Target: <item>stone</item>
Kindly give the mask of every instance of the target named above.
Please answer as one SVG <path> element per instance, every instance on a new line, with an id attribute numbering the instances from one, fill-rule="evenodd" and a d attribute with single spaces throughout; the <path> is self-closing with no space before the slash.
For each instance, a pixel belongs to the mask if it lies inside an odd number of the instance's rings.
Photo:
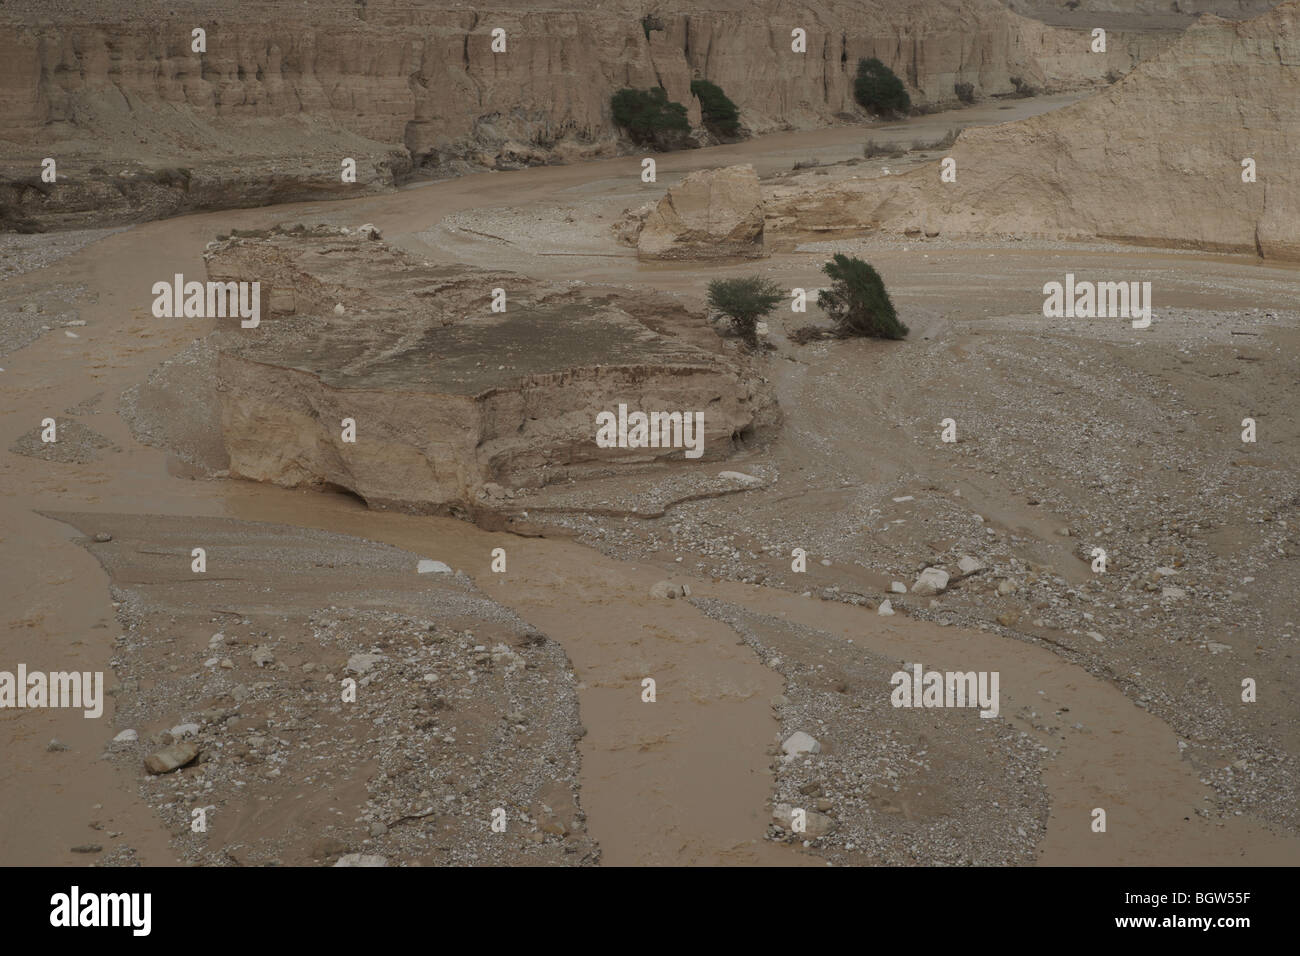
<path id="1" fill-rule="evenodd" d="M 429 573 L 449 574 L 453 573 L 451 568 L 443 562 L 430 559 L 421 559 L 418 563 L 416 572 L 422 574 Z"/>
<path id="2" fill-rule="evenodd" d="M 112 534 L 106 532 L 99 532 L 94 535 L 94 541 L 98 543 L 107 543 L 113 540 Z"/>
<path id="3" fill-rule="evenodd" d="M 362 675 L 369 673 L 375 665 L 384 659 L 384 655 L 376 653 L 355 653 L 349 657 L 345 668 L 347 672 Z"/>
<path id="4" fill-rule="evenodd" d="M 890 589 L 892 593 L 906 594 L 908 590 L 907 586 L 904 582 L 898 581 L 892 581 Z"/>
<path id="5" fill-rule="evenodd" d="M 877 610 L 878 616 L 891 616 L 897 613 L 893 610 L 891 601 L 886 599 L 881 602 Z"/>
<path id="6" fill-rule="evenodd" d="M 719 479 L 736 482 L 751 486 L 761 484 L 763 479 L 743 473 L 734 471 L 723 471 L 718 474 Z"/>
<path id="7" fill-rule="evenodd" d="M 806 753 L 818 753 L 822 750 L 820 743 L 810 735 L 799 730 L 786 739 L 782 745 L 782 752 L 788 755 L 794 755 Z"/>
<path id="8" fill-rule="evenodd" d="M 773 823 L 799 837 L 814 839 L 826 835 L 834 829 L 834 820 L 822 813 L 810 808 L 796 808 L 789 804 L 783 803 L 775 805 L 771 818 Z M 801 832 L 794 830 L 794 809 L 804 809 L 804 828 Z"/>
<path id="9" fill-rule="evenodd" d="M 259 667 L 265 667 L 275 662 L 275 656 L 268 646 L 264 645 L 259 645 L 252 650 L 250 657 L 253 663 Z"/>
<path id="10" fill-rule="evenodd" d="M 744 165 L 692 172 L 668 191 L 645 220 L 637 239 L 638 257 L 650 259 L 699 259 L 733 257 L 760 257 L 764 255 L 763 239 L 765 215 L 762 193 L 757 175 L 752 166 Z"/>
<path id="11" fill-rule="evenodd" d="M 949 581 L 949 573 L 939 568 L 930 567 L 923 570 L 914 583 L 911 590 L 913 594 L 920 596 L 936 595 L 943 592 L 947 588 Z"/>
<path id="12" fill-rule="evenodd" d="M 958 569 L 963 576 L 969 575 L 985 569 L 985 564 L 973 556 L 964 556 L 958 560 Z"/>
<path id="13" fill-rule="evenodd" d="M 146 757 L 144 762 L 147 770 L 152 774 L 158 775 L 171 772 L 190 763 L 199 756 L 200 749 L 195 743 L 188 741 L 182 741 L 171 744 Z"/>
<path id="14" fill-rule="evenodd" d="M 661 580 L 651 587 L 650 593 L 651 597 L 662 600 L 669 600 L 687 596 L 690 594 L 689 586 L 672 582 L 667 580 Z"/>
<path id="15" fill-rule="evenodd" d="M 126 729 L 114 736 L 113 743 L 135 743 L 138 739 L 138 732 L 133 729 Z"/>
<path id="16" fill-rule="evenodd" d="M 379 855 L 351 854 L 345 854 L 333 865 L 337 867 L 385 867 L 387 863 L 386 857 Z"/>
<path id="17" fill-rule="evenodd" d="M 196 723 L 189 722 L 183 723 L 171 728 L 170 732 L 174 738 L 179 739 L 191 736 L 196 736 L 200 731 L 200 726 Z"/>

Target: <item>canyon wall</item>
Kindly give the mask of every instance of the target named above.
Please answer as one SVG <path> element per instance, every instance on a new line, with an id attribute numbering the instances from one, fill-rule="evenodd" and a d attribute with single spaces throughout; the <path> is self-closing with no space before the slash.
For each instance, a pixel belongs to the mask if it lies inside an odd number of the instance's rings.
<path id="1" fill-rule="evenodd" d="M 1106 90 L 1063 109 L 1013 123 L 965 130 L 948 154 L 956 163 L 956 182 L 943 183 L 938 163 L 896 176 L 831 187 L 769 205 L 771 215 L 793 232 L 874 230 L 948 237 L 999 235 L 1059 239 L 1100 239 L 1258 254 L 1266 258 L 1300 260 L 1300 174 L 1293 160 L 1300 148 L 1300 0 L 1290 0 L 1266 14 L 1244 22 L 1204 17 L 1170 47 Z M 1254 160 L 1257 182 L 1243 182 L 1243 160 Z"/>
<path id="2" fill-rule="evenodd" d="M 440 176 L 613 154 L 627 147 L 612 119 L 608 99 L 617 88 L 662 85 L 699 125 L 699 105 L 688 88 L 696 76 L 717 82 L 739 106 L 744 125 L 754 133 L 865 119 L 851 96 L 857 59 L 874 55 L 893 67 L 922 107 L 955 103 L 955 84 L 971 83 L 976 96 L 1008 95 L 1021 83 L 1046 91 L 1102 83 L 1106 74 L 1124 73 L 1168 38 L 1142 33 L 1113 35 L 1106 55 L 1089 54 L 1086 34 L 1019 17 L 994 0 L 834 0 L 788 4 L 772 0 L 670 0 L 645 6 L 625 0 L 560 3 L 550 8 L 506 0 L 473 10 L 455 4 L 360 0 L 312 2 L 134 3 L 10 0 L 0 14 L 0 228 L 34 229 L 144 220 L 191 210 L 314 198 L 387 188 L 411 175 Z M 40 161 L 48 156 L 58 161 L 58 182 L 42 183 Z M 356 160 L 356 183 L 342 183 L 339 168 L 346 157 Z M 791 30 L 806 30 L 807 53 L 791 52 Z M 192 51 L 192 29 L 205 29 L 206 53 Z M 505 53 L 492 51 L 492 30 L 505 30 Z"/>

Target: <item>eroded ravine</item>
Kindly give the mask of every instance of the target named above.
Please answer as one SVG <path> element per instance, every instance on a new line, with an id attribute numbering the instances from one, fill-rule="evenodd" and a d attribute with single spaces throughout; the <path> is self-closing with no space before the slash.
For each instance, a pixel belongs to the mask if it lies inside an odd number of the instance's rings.
<path id="1" fill-rule="evenodd" d="M 94 298 L 81 308 L 88 324 L 78 342 L 48 336 L 5 358 L 0 419 L 7 444 L 42 418 L 104 393 L 95 427 L 123 450 L 94 463 L 53 466 L 3 452 L 4 588 L 11 654 L 34 661 L 52 650 L 81 668 L 109 670 L 110 642 L 113 621 L 105 578 L 61 527 L 33 513 L 38 509 L 219 514 L 343 531 L 448 561 L 472 574 L 482 589 L 564 645 L 584 682 L 583 802 L 607 863 L 795 863 L 809 858 L 763 840 L 771 781 L 767 751 L 777 730 L 768 701 L 781 690 L 779 677 L 762 666 L 731 630 L 684 602 L 655 602 L 647 594 L 663 572 L 610 559 L 570 542 L 492 534 L 444 520 L 371 513 L 335 497 L 169 477 L 164 454 L 136 444 L 114 412 L 117 394 L 208 328 L 206 320 L 154 320 L 148 313 L 147 289 L 160 275 L 202 273 L 202 243 L 217 231 L 311 215 L 377 221 L 393 230 L 423 228 L 451 210 L 537 200 L 540 189 L 565 190 L 594 174 L 589 168 L 566 167 L 482 177 L 352 203 L 223 213 L 150 224 L 103 241 L 57 265 L 12 281 L 21 288 L 56 282 L 83 283 Z M 1045 862 L 1188 862 L 1192 847 L 1210 848 L 1217 862 L 1266 862 L 1291 846 L 1248 824 L 1225 827 L 1182 821 L 1200 796 L 1193 769 L 1179 762 L 1172 730 L 1127 702 L 1117 690 L 1047 652 L 1003 638 L 907 621 L 884 625 L 863 611 L 768 590 L 696 581 L 696 591 L 797 618 L 895 657 L 915 655 L 942 667 L 956 645 L 979 648 L 980 659 L 1002 667 L 1007 699 L 1066 702 L 1094 732 L 1059 741 L 1060 755 L 1045 768 L 1055 808 L 1041 855 Z M 167 835 L 136 800 L 130 780 L 117 780 L 95 759 L 103 730 L 50 711 L 9 739 L 30 750 L 38 738 L 71 741 L 91 780 L 40 801 L 30 781 L 67 773 L 54 755 L 13 761 L 0 778 L 0 803 L 21 807 L 25 832 L 4 833 L 3 856 L 16 862 L 50 862 L 49 844 L 79 842 L 63 834 L 63 819 L 84 816 L 83 803 L 101 803 L 128 823 L 145 862 L 165 861 Z M 1099 842 L 1087 827 L 1088 806 L 1115 800 L 1120 792 L 1121 819 L 1145 835 L 1121 848 Z M 510 571 L 502 576 L 487 572 L 490 549 L 507 548 Z M 641 680 L 656 679 L 658 702 L 641 703 Z M 685 285 L 697 278 L 656 273 L 666 286 Z"/>

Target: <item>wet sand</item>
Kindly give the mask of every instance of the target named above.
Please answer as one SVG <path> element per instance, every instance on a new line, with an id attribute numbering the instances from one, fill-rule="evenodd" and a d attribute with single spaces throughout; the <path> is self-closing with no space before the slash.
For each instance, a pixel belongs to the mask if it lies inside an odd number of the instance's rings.
<path id="1" fill-rule="evenodd" d="M 37 669 L 103 670 L 110 685 L 112 642 L 118 633 L 104 572 L 64 527 L 38 511 L 227 516 L 345 532 L 436 557 L 468 572 L 484 591 L 562 644 L 578 670 L 580 710 L 589 733 L 581 744 L 583 805 L 604 863 L 812 864 L 816 858 L 764 840 L 771 789 L 770 753 L 778 728 L 769 704 L 782 684 L 731 631 L 686 602 L 654 603 L 646 595 L 663 570 L 607 557 L 571 541 L 492 534 L 450 520 L 372 513 L 345 497 L 177 477 L 164 452 L 137 444 L 115 412 L 118 394 L 212 326 L 209 320 L 152 318 L 148 290 L 161 276 L 202 274 L 202 245 L 218 232 L 298 219 L 377 224 L 394 243 L 432 259 L 484 261 L 523 272 L 602 281 L 635 281 L 702 300 L 705 279 L 728 273 L 725 267 L 632 267 L 635 256 L 609 242 L 617 256 L 540 257 L 499 244 L 458 239 L 450 251 L 424 235 L 455 212 L 562 201 L 614 204 L 638 180 L 639 160 L 631 157 L 586 165 L 485 174 L 350 202 L 224 212 L 152 223 L 107 238 L 49 267 L 6 281 L 5 293 L 16 296 L 58 284 L 85 285 L 78 340 L 53 332 L 0 359 L 0 432 L 4 447 L 41 421 L 103 394 L 96 411 L 80 418 L 117 447 L 84 464 L 55 464 L 0 452 L 0 582 L 7 659 Z M 1295 860 L 1297 844 L 1247 820 L 1231 826 L 1206 822 L 1190 812 L 1202 794 L 1193 769 L 1179 760 L 1174 733 L 1157 718 L 1134 707 L 1118 689 L 1053 654 L 1004 637 L 894 618 L 767 589 L 687 578 L 697 592 L 764 608 L 899 657 L 914 653 L 941 667 L 961 645 L 1002 669 L 1007 702 L 1045 697 L 1079 715 L 1094 732 L 1052 743 L 1060 752 L 1043 769 L 1054 807 L 1039 859 L 1045 863 L 1259 863 Z M 135 783 L 97 758 L 114 732 L 111 700 L 97 722 L 59 710 L 2 712 L 0 730 L 11 758 L 0 771 L 0 805 L 13 809 L 0 829 L 0 861 L 17 864 L 82 864 L 68 848 L 88 841 L 87 820 L 110 820 L 148 865 L 174 862 L 168 831 L 136 794 Z M 935 247 L 918 269 L 917 251 L 899 245 L 872 255 L 897 301 L 969 318 L 1038 308 L 1025 278 L 1061 252 L 1008 246 L 1000 249 Z M 1204 308 L 1269 308 L 1296 279 L 1285 271 L 1237 258 L 1128 250 L 1072 253 L 1068 256 L 1171 276 L 1174 300 Z M 738 145 L 659 157 L 660 180 L 648 199 L 690 169 L 752 161 L 765 174 L 813 153 L 832 161 L 860 151 L 862 129 L 771 136 Z M 813 285 L 824 251 L 791 251 L 762 264 L 765 275 Z M 1145 834 L 1141 840 L 1103 840 L 1088 830 L 1088 810 L 1097 805 L 1113 806 L 1115 823 Z M 968 117 L 963 113 L 907 123 L 906 137 L 930 135 Z M 488 572 L 490 549 L 506 547 L 510 573 Z M 659 702 L 642 704 L 639 683 L 648 675 L 658 682 Z M 70 745 L 68 752 L 45 752 L 51 737 Z"/>

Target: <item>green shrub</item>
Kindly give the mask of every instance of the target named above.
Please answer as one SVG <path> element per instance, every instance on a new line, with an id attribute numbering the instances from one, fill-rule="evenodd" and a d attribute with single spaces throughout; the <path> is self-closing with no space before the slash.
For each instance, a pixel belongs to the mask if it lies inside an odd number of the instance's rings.
<path id="1" fill-rule="evenodd" d="M 818 304 L 832 320 L 839 337 L 863 336 L 897 339 L 905 338 L 909 331 L 906 325 L 900 322 L 881 278 L 874 268 L 862 260 L 837 254 L 823 266 L 824 273 L 832 279 L 832 286 L 819 292 Z"/>
<path id="2" fill-rule="evenodd" d="M 756 325 L 759 318 L 771 312 L 785 297 L 785 291 L 773 282 L 757 275 L 743 278 L 712 280 L 708 288 L 708 305 L 731 319 L 732 327 L 749 349 L 757 349 L 759 345 L 757 337 Z"/>
<path id="3" fill-rule="evenodd" d="M 854 88 L 855 100 L 868 111 L 877 114 L 891 113 L 903 115 L 910 110 L 910 98 L 901 80 L 884 64 L 877 58 L 859 59 Z"/>
<path id="4" fill-rule="evenodd" d="M 975 102 L 974 88 L 973 84 L 968 82 L 957 82 L 954 87 L 954 91 L 959 100 L 965 104 L 971 104 Z"/>
<path id="5" fill-rule="evenodd" d="M 716 136 L 727 138 L 735 137 L 740 132 L 739 113 L 737 107 L 717 85 L 707 80 L 692 80 L 690 90 L 700 100 L 702 117 L 705 127 Z"/>
<path id="6" fill-rule="evenodd" d="M 621 89 L 611 97 L 611 106 L 615 122 L 626 130 L 630 138 L 639 145 L 646 145 L 661 149 L 675 148 L 683 144 L 691 131 L 685 106 L 667 99 L 666 91 L 660 86 L 647 90 Z"/>

